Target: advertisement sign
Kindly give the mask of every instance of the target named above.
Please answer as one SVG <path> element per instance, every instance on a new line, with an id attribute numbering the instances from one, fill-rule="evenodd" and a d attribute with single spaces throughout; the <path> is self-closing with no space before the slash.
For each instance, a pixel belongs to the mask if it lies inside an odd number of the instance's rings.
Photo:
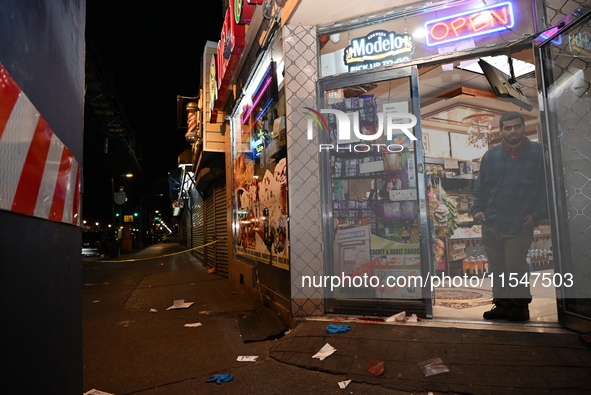
<path id="1" fill-rule="evenodd" d="M 425 24 L 425 31 L 427 32 L 426 43 L 429 46 L 433 46 L 465 39 L 472 37 L 485 35 L 500 31 L 508 30 L 514 27 L 515 21 L 512 4 L 508 1 L 474 10 L 465 11 L 452 15 L 427 21 Z"/>
<path id="2" fill-rule="evenodd" d="M 344 61 L 350 71 L 355 71 L 407 61 L 411 60 L 411 55 L 414 51 L 415 44 L 411 35 L 407 34 L 398 34 L 392 31 L 376 30 L 363 37 L 353 38 L 349 46 L 345 48 L 344 55 Z"/>
<path id="3" fill-rule="evenodd" d="M 288 229 L 287 218 L 288 210 L 286 166 L 286 158 L 281 159 L 275 166 L 273 170 L 266 170 L 262 178 L 255 177 L 255 165 L 253 160 L 247 160 L 247 155 L 242 155 L 236 158 L 234 165 L 234 193 L 236 197 L 237 227 L 236 244 L 236 253 L 284 268 L 288 269 Z"/>

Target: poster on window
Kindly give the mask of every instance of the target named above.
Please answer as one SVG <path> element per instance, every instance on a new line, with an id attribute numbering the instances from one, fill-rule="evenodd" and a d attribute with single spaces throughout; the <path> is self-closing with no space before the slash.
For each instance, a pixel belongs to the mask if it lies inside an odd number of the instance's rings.
<path id="1" fill-rule="evenodd" d="M 287 219 L 288 207 L 286 167 L 286 159 L 282 158 L 277 162 L 268 166 L 264 171 L 264 177 L 256 177 L 255 172 L 255 162 L 248 159 L 248 155 L 239 155 L 235 160 L 234 167 L 234 192 L 237 216 L 236 221 L 236 253 L 282 268 L 288 269 L 288 228 Z"/>

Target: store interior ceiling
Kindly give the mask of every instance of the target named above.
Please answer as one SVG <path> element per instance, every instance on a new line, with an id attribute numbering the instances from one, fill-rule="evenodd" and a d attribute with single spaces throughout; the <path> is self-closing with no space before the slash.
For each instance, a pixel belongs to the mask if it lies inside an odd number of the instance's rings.
<path id="1" fill-rule="evenodd" d="M 461 123 L 461 119 L 454 119 L 453 115 L 461 114 L 462 118 L 481 113 L 493 116 L 491 123 L 493 128 L 497 126 L 500 116 L 507 111 L 517 111 L 523 114 L 526 121 L 526 134 L 536 134 L 539 116 L 537 102 L 537 90 L 535 73 L 530 72 L 518 77 L 515 86 L 519 87 L 521 91 L 530 101 L 534 108 L 529 111 L 495 95 L 483 74 L 459 68 L 468 63 L 474 63 L 478 58 L 468 61 L 464 60 L 442 65 L 419 68 L 419 85 L 421 101 L 421 115 L 422 125 L 454 132 L 466 133 L 467 129 L 466 125 Z M 528 49 L 510 54 L 512 59 L 522 61 L 533 66 L 533 51 Z M 504 55 L 492 56 L 492 58 L 501 57 L 501 62 L 506 62 Z M 514 74 L 519 75 L 516 68 Z"/>
<path id="2" fill-rule="evenodd" d="M 483 73 L 466 70 L 466 65 L 475 66 L 480 58 L 459 60 L 443 64 L 431 65 L 419 67 L 419 94 L 421 105 L 421 126 L 427 129 L 466 134 L 471 127 L 465 120 L 478 115 L 485 115 L 491 118 L 489 123 L 494 134 L 491 144 L 500 142 L 498 123 L 501 116 L 508 111 L 517 111 L 523 115 L 526 125 L 526 135 L 533 140 L 537 140 L 539 117 L 536 79 L 534 69 L 533 51 L 529 49 L 511 53 L 514 64 L 514 72 L 517 82 L 514 84 L 531 103 L 534 108 L 529 111 L 495 94 Z M 366 84 L 346 89 L 348 97 L 366 94 L 371 94 L 379 98 L 396 99 L 405 99 L 409 93 L 409 86 L 406 78 L 378 83 Z M 502 67 L 507 62 L 507 55 L 482 56 L 489 62 L 497 64 L 508 80 L 510 78 L 508 66 Z M 518 61 L 525 62 L 520 65 Z"/>

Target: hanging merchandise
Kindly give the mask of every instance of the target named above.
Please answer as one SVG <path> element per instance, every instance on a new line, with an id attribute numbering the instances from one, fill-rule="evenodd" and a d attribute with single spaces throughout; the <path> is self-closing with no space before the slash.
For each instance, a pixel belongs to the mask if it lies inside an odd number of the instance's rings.
<path id="1" fill-rule="evenodd" d="M 443 204 L 439 204 L 440 213 L 446 219 L 440 223 L 438 236 L 448 238 L 452 236 L 455 230 L 458 226 L 458 215 L 456 206 L 456 202 L 449 197 L 446 192 L 440 184 L 439 187 L 439 201 Z"/>
<path id="2" fill-rule="evenodd" d="M 435 212 L 438 206 L 438 199 L 435 186 L 434 188 L 434 178 L 432 173 L 427 173 L 426 178 L 428 207 L 427 214 L 427 222 L 429 230 L 429 242 L 430 260 L 431 264 L 429 270 L 435 274 L 437 268 L 436 247 L 437 241 L 435 223 Z"/>

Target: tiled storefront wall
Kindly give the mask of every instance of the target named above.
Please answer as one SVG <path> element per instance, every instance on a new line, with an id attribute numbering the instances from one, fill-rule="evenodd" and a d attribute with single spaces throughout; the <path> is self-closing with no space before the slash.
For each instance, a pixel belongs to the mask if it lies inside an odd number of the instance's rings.
<path id="1" fill-rule="evenodd" d="M 307 140 L 305 107 L 316 108 L 316 86 L 318 71 L 316 35 L 315 27 L 298 26 L 285 26 L 283 34 L 284 40 L 287 143 L 288 155 L 288 179 L 290 220 L 289 224 L 290 240 L 291 306 L 293 316 L 308 316 L 324 314 L 324 293 L 322 288 L 302 287 L 302 276 L 323 276 L 323 253 L 321 211 L 320 169 L 317 137 L 313 140 Z"/>
<path id="2" fill-rule="evenodd" d="M 585 0 L 546 0 L 545 2 L 547 26 L 545 27 L 550 27 L 555 24 L 575 10 L 581 5 L 587 1 Z"/>
<path id="3" fill-rule="evenodd" d="M 591 62 L 587 51 L 572 44 L 570 37 L 577 37 L 579 33 L 586 35 L 591 29 L 591 24 L 588 20 L 569 30 L 561 44 L 551 46 L 550 56 L 552 64 L 551 77 L 554 82 L 548 91 L 548 100 L 551 108 L 555 109 L 557 129 L 549 132 L 556 135 L 555 143 L 560 151 L 561 164 L 554 170 L 561 173 L 565 198 L 565 206 L 567 217 L 566 235 L 562 234 L 562 239 L 569 239 L 569 246 L 560 246 L 569 250 L 561 252 L 566 256 L 563 269 L 573 274 L 577 284 L 570 296 L 577 300 L 573 304 L 581 313 L 585 308 L 588 313 L 591 309 L 589 286 L 591 282 L 591 237 L 589 231 L 591 227 L 591 131 L 589 127 L 591 120 L 591 84 L 589 83 L 591 74 Z M 579 6 L 579 2 L 571 1 L 547 1 L 547 14 L 549 21 L 556 23 Z"/>

